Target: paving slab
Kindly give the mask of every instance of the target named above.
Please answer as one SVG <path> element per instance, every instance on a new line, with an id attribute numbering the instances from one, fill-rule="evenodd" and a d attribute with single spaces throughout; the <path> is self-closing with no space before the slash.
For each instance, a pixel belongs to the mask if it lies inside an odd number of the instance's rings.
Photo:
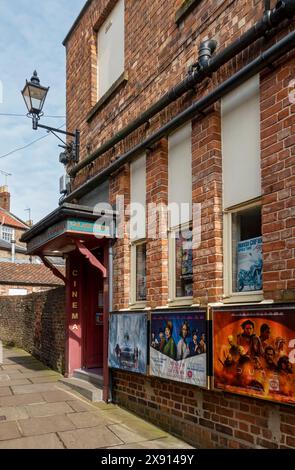
<path id="1" fill-rule="evenodd" d="M 35 418 L 31 418 L 23 420 L 19 420 L 18 422 L 24 436 L 43 435 L 43 434 L 54 433 L 60 431 L 66 431 L 70 430 L 75 429 L 75 425 L 69 420 L 67 416 L 63 415 L 54 416 Z"/>
<path id="2" fill-rule="evenodd" d="M 78 412 L 68 415 L 68 417 L 73 423 L 77 428 L 86 428 L 98 426 L 106 426 L 110 424 L 113 424 L 115 422 L 110 418 L 112 417 L 106 417 L 101 413 L 94 411 L 90 411 L 88 412 Z"/>
<path id="3" fill-rule="evenodd" d="M 52 433 L 47 435 L 37 436 L 25 437 L 17 439 L 9 440 L 0 442 L 0 449 L 59 449 L 63 449 L 64 447 L 62 443 L 56 434 Z"/>
<path id="4" fill-rule="evenodd" d="M 11 421 L 12 422 L 0 422 L 0 441 L 14 439 L 20 437 L 21 437 L 21 435 L 15 422 Z M 0 411 L 0 416 L 1 414 L 1 409 Z"/>
<path id="5" fill-rule="evenodd" d="M 58 432 L 58 435 L 64 444 L 68 449 L 95 449 L 118 445 L 122 444 L 122 441 L 116 436 L 108 429 L 103 426 L 90 428 L 74 430 L 75 431 Z"/>
<path id="6" fill-rule="evenodd" d="M 61 415 L 74 412 L 73 411 L 72 409 L 67 403 L 63 402 L 59 402 L 55 403 L 44 403 L 38 404 L 26 405 L 25 408 L 30 417 L 43 417 L 48 416 Z"/>
<path id="7" fill-rule="evenodd" d="M 56 387 L 55 383 L 44 383 L 40 384 L 37 384 L 13 386 L 12 389 L 13 393 L 17 395 L 17 394 L 21 394 L 38 392 L 42 392 L 50 390 L 54 390 Z"/>
<path id="8" fill-rule="evenodd" d="M 106 417 L 110 415 L 111 415 L 112 419 L 117 423 L 123 423 L 123 425 L 126 421 L 130 422 L 133 421 L 138 422 L 136 421 L 141 420 L 141 418 L 119 407 L 114 408 L 116 409 L 110 409 L 102 410 L 102 412 Z"/>
<path id="9" fill-rule="evenodd" d="M 17 379 L 14 379 L 8 380 L 1 382 L 0 383 L 0 388 L 6 386 L 11 386 L 26 385 L 30 385 L 31 383 L 29 379 L 21 378 Z"/>
<path id="10" fill-rule="evenodd" d="M 0 383 L 5 381 L 10 380 L 9 374 L 8 376 L 5 372 L 2 372 L 2 374 L 0 374 Z"/>
<path id="11" fill-rule="evenodd" d="M 3 386 L 5 387 L 0 387 L 0 397 L 5 397 L 9 395 L 12 395 L 12 391 L 11 390 L 8 386 Z M 1 403 L 0 401 L 0 405 L 1 407 Z"/>
<path id="12" fill-rule="evenodd" d="M 155 427 L 141 426 L 138 424 L 136 429 L 133 424 L 128 425 L 122 424 L 114 424 L 107 427 L 120 439 L 127 444 L 130 443 L 135 443 L 151 439 L 157 439 L 169 436 L 168 434 L 160 429 Z"/>
<path id="13" fill-rule="evenodd" d="M 89 404 L 81 400 L 71 400 L 66 402 L 70 405 L 73 410 L 77 412 L 96 411 L 96 408 L 91 404 Z"/>
<path id="14" fill-rule="evenodd" d="M 56 389 L 51 391 L 45 392 L 42 393 L 42 396 L 45 401 L 50 403 L 54 402 L 58 402 L 63 401 L 73 400 L 74 396 L 72 393 L 65 391 Z"/>
<path id="15" fill-rule="evenodd" d="M 52 376 L 48 376 L 44 377 L 38 376 L 40 377 L 32 377 L 29 379 L 33 384 L 44 383 L 49 383 L 58 382 L 60 377 Z"/>
<path id="16" fill-rule="evenodd" d="M 9 372 L 11 371 L 0 371 L 0 378 L 5 377 L 0 380 L 4 380 L 4 378 L 14 379 L 24 378 L 22 373 L 19 371 L 15 371 Z"/>
<path id="17" fill-rule="evenodd" d="M 0 407 L 7 407 L 14 406 L 27 405 L 35 403 L 40 403 L 44 402 L 42 395 L 39 393 L 30 393 L 32 394 L 16 395 L 0 397 Z M 1 393 L 1 388 L 0 391 Z"/>
<path id="18" fill-rule="evenodd" d="M 107 448 L 110 449 L 165 449 L 194 449 L 188 444 L 184 443 L 184 442 L 173 437 L 160 439 L 152 440 L 146 440 L 141 442 L 130 444 L 132 443 L 109 447 Z"/>
<path id="19" fill-rule="evenodd" d="M 31 378 L 46 377 L 55 377 L 58 379 L 62 378 L 61 374 L 60 374 L 55 371 L 51 370 L 47 370 L 29 371 L 27 370 L 22 373 L 23 377 L 31 379 Z"/>
<path id="20" fill-rule="evenodd" d="M 23 406 L 18 406 L 14 407 L 1 407 L 0 410 L 0 414 L 1 416 L 5 416 L 7 422 L 8 421 L 15 421 L 19 419 L 25 419 L 29 416 L 26 410 Z"/>

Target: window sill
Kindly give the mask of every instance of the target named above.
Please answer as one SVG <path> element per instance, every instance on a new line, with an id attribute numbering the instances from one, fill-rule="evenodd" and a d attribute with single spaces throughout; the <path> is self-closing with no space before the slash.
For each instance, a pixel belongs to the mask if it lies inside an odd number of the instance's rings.
<path id="1" fill-rule="evenodd" d="M 193 9 L 195 7 L 199 4 L 200 4 L 202 0 L 184 0 L 180 8 L 176 11 L 175 18 L 175 22 L 178 26 L 180 22 L 184 20 L 184 19 Z"/>
<path id="2" fill-rule="evenodd" d="M 168 301 L 168 306 L 171 307 L 188 306 L 192 306 L 193 304 L 193 297 L 184 297 L 180 298 L 177 298 L 173 300 Z"/>
<path id="3" fill-rule="evenodd" d="M 261 302 L 264 300 L 263 293 L 262 291 L 258 291 L 254 293 L 252 293 L 248 292 L 243 294 L 239 293 L 230 295 L 231 296 L 225 297 L 223 298 L 223 302 L 224 304 L 233 303 L 246 303 L 257 302 Z"/>
<path id="4" fill-rule="evenodd" d="M 123 72 L 121 75 L 113 84 L 108 90 L 98 101 L 93 107 L 86 117 L 86 120 L 89 124 L 94 117 L 102 108 L 113 96 L 118 90 L 119 88 L 125 84 L 128 80 L 128 76 L 127 72 Z"/>
<path id="5" fill-rule="evenodd" d="M 146 308 L 146 302 L 137 302 L 133 304 L 131 304 L 129 305 L 129 309 L 132 310 L 139 310 L 139 309 L 141 310 Z"/>

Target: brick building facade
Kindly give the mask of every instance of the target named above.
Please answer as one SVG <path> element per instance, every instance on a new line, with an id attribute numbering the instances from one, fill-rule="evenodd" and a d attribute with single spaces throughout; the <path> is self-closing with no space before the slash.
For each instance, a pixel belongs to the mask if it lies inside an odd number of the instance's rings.
<path id="1" fill-rule="evenodd" d="M 107 370 L 107 320 L 109 312 L 146 312 L 150 321 L 154 312 L 207 311 L 214 328 L 214 309 L 266 309 L 270 307 L 287 309 L 293 332 L 295 323 L 294 196 L 295 181 L 294 96 L 292 85 L 295 73 L 294 42 L 279 55 L 267 61 L 263 51 L 272 55 L 274 45 L 293 33 L 295 2 L 271 2 L 272 11 L 265 11 L 265 2 L 255 0 L 181 1 L 88 0 L 64 42 L 67 52 L 67 128 L 81 130 L 81 153 L 78 165 L 69 163 L 68 171 L 71 176 L 71 188 L 54 220 L 65 220 L 65 210 L 83 208 L 85 218 L 89 218 L 95 204 L 105 202 L 118 212 L 117 197 L 124 197 L 123 206 L 126 210 L 136 194 L 141 196 L 144 187 L 144 204 L 168 205 L 181 199 L 198 210 L 197 222 L 193 222 L 192 232 L 197 233 L 198 243 L 190 247 L 192 272 L 185 276 L 178 274 L 178 253 L 187 251 L 171 239 L 176 223 L 169 222 L 165 237 L 149 237 L 149 229 L 157 225 L 158 215 L 146 216 L 144 237 L 130 238 L 130 212 L 119 223 L 122 234 L 103 249 L 101 239 L 96 245 L 85 236 L 84 243 L 90 253 L 99 246 L 105 252 L 96 256 L 112 273 L 103 288 L 104 295 L 103 358 Z M 207 390 L 192 385 L 156 377 L 112 369 L 112 399 L 198 447 L 246 448 L 294 448 L 295 417 L 293 404 L 282 404 L 223 391 Z M 45 230 L 49 230 L 52 215 L 25 235 L 32 253 L 60 251 L 68 254 L 68 275 L 75 278 L 85 267 L 75 257 L 71 262 L 71 249 L 83 252 L 69 230 L 64 232 L 62 243 L 33 241 Z M 237 245 L 249 239 L 262 244 L 262 254 L 255 269 L 257 284 L 249 285 L 249 273 L 245 267 L 237 281 L 238 260 L 234 258 Z M 217 43 L 206 47 L 205 58 L 209 61 L 230 46 L 258 22 L 260 26 L 252 40 L 225 61 L 208 75 L 199 50 L 205 39 L 214 39 Z M 165 106 L 113 143 L 107 144 L 171 89 L 195 73 L 202 77 L 184 92 L 178 93 Z M 107 35 L 117 25 L 121 35 L 121 18 L 125 27 L 123 47 L 119 40 L 111 54 L 115 69 L 110 68 L 109 86 L 101 95 L 100 88 L 107 78 L 101 77 L 100 62 L 106 64 L 103 34 Z M 77 337 L 87 331 L 75 310 L 82 312 L 86 286 L 80 281 L 80 304 L 71 302 L 74 290 L 68 292 L 69 344 L 74 330 Z M 74 363 L 83 368 L 83 354 L 76 346 Z M 247 76 L 245 70 L 258 56 L 262 59 Z M 214 340 L 209 328 L 208 347 L 211 352 Z M 179 144 L 181 164 L 173 158 Z M 190 212 L 183 225 L 187 227 L 192 218 Z M 190 135 L 183 144 L 180 132 Z M 140 170 L 135 165 L 140 159 L 144 163 Z M 222 85 L 226 82 L 229 87 L 222 93 Z M 239 82 L 238 71 L 246 75 Z M 218 89 L 220 94 L 206 101 Z M 113 261 L 107 257 L 111 247 Z M 68 374 L 74 370 L 68 363 Z M 144 255 L 141 247 L 143 239 L 145 247 Z M 236 84 L 227 81 L 236 77 Z M 114 47 L 110 36 L 109 47 Z M 207 106 L 201 107 L 201 98 Z"/>

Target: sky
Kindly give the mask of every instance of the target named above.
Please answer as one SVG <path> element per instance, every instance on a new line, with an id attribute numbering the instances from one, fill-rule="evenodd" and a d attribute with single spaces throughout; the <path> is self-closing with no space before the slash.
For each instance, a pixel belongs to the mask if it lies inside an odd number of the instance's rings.
<path id="1" fill-rule="evenodd" d="M 29 212 L 25 209 L 31 209 L 31 218 L 35 224 L 57 207 L 59 198 L 59 178 L 64 174 L 64 166 L 59 163 L 59 155 L 62 149 L 58 147 L 59 140 L 42 129 L 34 131 L 30 119 L 26 117 L 26 109 L 21 93 L 26 79 L 30 80 L 32 73 L 36 68 L 42 85 L 50 87 L 44 107 L 44 116 L 39 123 L 59 128 L 66 124 L 65 113 L 65 49 L 62 42 L 86 1 L 84 0 L 0 0 L 0 163 L 0 169 L 12 175 L 6 179 L 11 195 L 11 212 L 24 220 L 28 220 Z M 34 144 L 5 157 L 4 155 L 16 149 L 24 146 L 43 136 L 47 136 Z M 0 172 L 0 186 L 5 185 L 5 178 Z M 19 114 L 23 116 L 3 116 L 3 114 Z M 54 119 L 45 116 L 60 116 Z"/>

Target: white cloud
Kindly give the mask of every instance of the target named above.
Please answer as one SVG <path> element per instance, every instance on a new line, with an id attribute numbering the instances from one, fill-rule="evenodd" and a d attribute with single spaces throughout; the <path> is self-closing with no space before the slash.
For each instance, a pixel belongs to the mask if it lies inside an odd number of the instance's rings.
<path id="1" fill-rule="evenodd" d="M 37 0 L 0 0 L 0 35 L 1 39 L 0 62 L 0 77 L 3 87 L 3 100 L 0 104 L 0 113 L 10 113 L 25 114 L 25 106 L 20 92 L 25 83 L 25 79 L 29 79 L 36 68 L 42 84 L 50 87 L 44 110 L 47 115 L 65 115 L 65 52 L 62 42 L 86 0 L 52 0 L 48 2 Z M 57 161 L 61 150 L 58 146 L 60 142 L 53 136 L 49 135 L 28 148 L 0 160 L 0 169 L 13 174 L 8 180 L 11 196 L 11 210 L 23 220 L 27 217 L 26 208 L 30 207 L 35 223 L 57 207 L 59 198 L 59 178 L 63 173 L 63 166 Z M 44 130 L 33 131 L 30 119 L 19 117 L 5 117 L 0 115 L 0 157 L 10 151 L 23 146 L 46 134 Z M 58 128 L 65 122 L 65 118 L 51 119 L 43 117 L 42 122 Z M 3 177 L 0 173 L 0 185 L 5 183 Z"/>

